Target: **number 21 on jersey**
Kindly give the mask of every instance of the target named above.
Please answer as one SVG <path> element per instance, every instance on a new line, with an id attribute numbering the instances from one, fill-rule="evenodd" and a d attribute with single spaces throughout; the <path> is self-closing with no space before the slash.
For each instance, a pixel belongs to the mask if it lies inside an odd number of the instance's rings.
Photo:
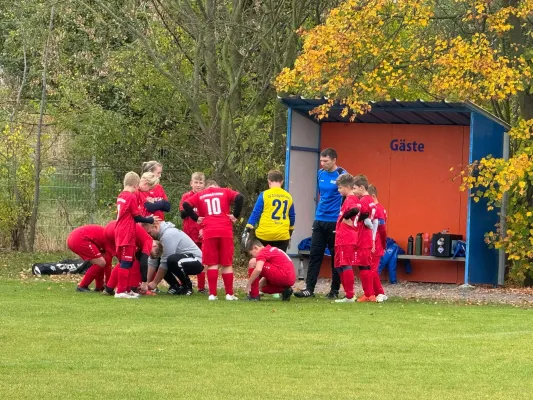
<path id="1" fill-rule="evenodd" d="M 272 213 L 271 218 L 274 220 L 278 220 L 283 219 L 284 221 L 287 217 L 288 200 L 284 200 L 282 201 L 278 199 L 274 199 L 272 202 L 272 206 L 275 207 L 273 212 Z M 281 213 L 281 217 L 280 214 L 279 216 L 282 205 L 283 205 L 283 210 Z"/>

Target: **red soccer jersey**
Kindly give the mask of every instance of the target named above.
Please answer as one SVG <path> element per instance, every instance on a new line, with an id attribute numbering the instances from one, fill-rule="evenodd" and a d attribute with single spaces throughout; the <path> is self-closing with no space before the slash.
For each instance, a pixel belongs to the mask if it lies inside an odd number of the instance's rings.
<path id="1" fill-rule="evenodd" d="M 117 198 L 117 221 L 114 233 L 115 237 L 115 244 L 117 247 L 124 246 L 131 246 L 135 245 L 135 222 L 134 217 L 140 214 L 137 198 L 135 194 L 127 191 L 122 191 Z"/>
<path id="2" fill-rule="evenodd" d="M 145 204 L 148 198 L 152 198 L 154 202 L 160 201 L 164 200 L 169 201 L 163 188 L 159 183 L 150 190 L 145 192 L 137 191 L 136 195 L 138 200 L 141 215 L 145 217 L 153 215 L 159 217 L 162 222 L 165 216 L 163 211 L 159 210 L 154 212 L 150 212 L 145 208 Z"/>
<path id="3" fill-rule="evenodd" d="M 385 209 L 380 203 L 376 203 L 376 209 L 375 218 L 383 221 L 386 223 L 378 225 L 378 230 L 376 236 L 376 252 L 380 255 L 382 255 L 384 250 L 386 246 L 386 235 L 387 237 L 386 227 L 387 213 Z"/>
<path id="4" fill-rule="evenodd" d="M 195 243 L 199 243 L 202 241 L 199 237 L 200 225 L 188 217 L 183 220 L 183 230 Z M 195 192 L 191 191 L 185 193 L 182 197 L 180 204 L 180 211 L 184 210 L 183 209 L 183 202 L 195 195 Z M 194 208 L 194 212 L 198 213 L 198 209 Z"/>
<path id="5" fill-rule="evenodd" d="M 359 200 L 356 196 L 352 195 L 351 196 L 347 196 L 341 208 L 340 214 L 336 225 L 335 242 L 335 246 L 346 245 L 353 245 L 357 244 L 358 237 L 357 226 L 356 228 L 357 223 L 355 220 L 356 216 L 352 217 L 351 219 L 355 226 L 350 226 L 344 222 L 343 216 L 345 212 L 353 208 L 358 207 Z"/>
<path id="6" fill-rule="evenodd" d="M 145 254 L 150 255 L 153 243 L 153 239 L 140 224 L 135 224 L 135 241 L 136 251 L 140 251 Z M 112 250 L 112 254 L 116 256 L 115 234 L 115 230 L 117 221 L 110 221 L 105 227 L 105 236 L 108 247 Z"/>
<path id="7" fill-rule="evenodd" d="M 376 207 L 372 197 L 369 195 L 365 195 L 360 198 L 358 203 L 359 213 L 356 219 L 357 223 L 358 237 L 357 249 L 371 249 L 373 246 L 372 234 L 372 230 L 364 225 L 364 220 L 360 218 L 360 214 L 368 213 L 371 220 L 375 218 Z"/>
<path id="8" fill-rule="evenodd" d="M 215 237 L 233 237 L 233 230 L 232 223 L 228 215 L 231 211 L 231 203 L 239 193 L 228 188 L 221 188 L 211 187 L 195 194 L 185 201 L 193 207 L 197 209 L 197 213 L 199 217 L 204 217 L 201 227 L 203 230 L 203 239 L 207 239 Z"/>
<path id="9" fill-rule="evenodd" d="M 385 209 L 382 205 L 381 203 L 377 203 L 376 205 L 375 203 L 375 210 L 376 208 L 375 217 L 377 219 L 381 219 L 385 221 L 387 220 L 387 213 Z"/>
<path id="10" fill-rule="evenodd" d="M 287 254 L 278 248 L 267 245 L 258 252 L 256 259 L 258 261 L 264 261 L 264 263 L 275 267 L 280 270 L 287 272 L 287 274 L 295 273 L 294 266 L 292 261 Z"/>

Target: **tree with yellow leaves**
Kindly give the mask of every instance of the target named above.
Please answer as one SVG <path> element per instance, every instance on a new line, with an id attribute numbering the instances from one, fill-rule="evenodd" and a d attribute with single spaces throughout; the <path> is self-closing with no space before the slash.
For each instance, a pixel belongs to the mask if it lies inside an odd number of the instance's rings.
<path id="1" fill-rule="evenodd" d="M 298 94 L 308 97 L 326 97 L 328 102 L 312 111 L 319 118 L 323 118 L 334 103 L 339 102 L 344 106 L 343 115 L 354 117 L 369 110 L 368 100 L 389 100 L 393 98 L 437 100 L 442 99 L 463 101 L 468 99 L 491 109 L 497 116 L 511 124 L 511 158 L 507 160 L 487 157 L 468 167 L 464 174 L 463 189 L 470 189 L 474 200 L 484 197 L 488 199 L 488 208 L 500 207 L 504 192 L 510 193 L 505 233 L 497 226 L 494 232 L 486 233 L 487 244 L 506 250 L 514 275 L 523 278 L 533 269 L 533 144 L 532 136 L 533 120 L 532 74 L 533 70 L 533 0 L 470 0 L 347 0 L 331 11 L 325 23 L 307 31 L 300 30 L 304 48 L 292 68 L 285 68 L 276 79 L 277 91 L 284 94 Z"/>

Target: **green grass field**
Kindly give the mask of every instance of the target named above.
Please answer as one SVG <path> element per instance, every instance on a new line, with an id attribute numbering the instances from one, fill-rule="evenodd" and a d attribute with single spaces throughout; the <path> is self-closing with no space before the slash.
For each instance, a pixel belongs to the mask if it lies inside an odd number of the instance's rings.
<path id="1" fill-rule="evenodd" d="M 0 282 L 0 392 L 5 399 L 131 399 L 176 398 L 203 399 L 519 399 L 531 398 L 533 390 L 533 310 L 498 306 L 477 306 L 408 302 L 393 299 L 385 304 L 334 304 L 322 298 L 290 301 L 286 303 L 271 298 L 261 302 L 208 302 L 205 296 L 196 294 L 189 298 L 162 295 L 136 300 L 120 300 L 93 293 L 74 293 L 74 283 L 20 281 L 5 279 Z"/>

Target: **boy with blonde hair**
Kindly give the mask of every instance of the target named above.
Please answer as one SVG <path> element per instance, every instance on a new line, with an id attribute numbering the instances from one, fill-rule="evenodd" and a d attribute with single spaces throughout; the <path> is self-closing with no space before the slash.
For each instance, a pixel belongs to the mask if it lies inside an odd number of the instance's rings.
<path id="1" fill-rule="evenodd" d="M 135 255 L 136 245 L 136 222 L 154 223 L 160 219 L 157 217 L 142 217 L 140 211 L 137 199 L 135 193 L 138 189 L 140 181 L 140 177 L 137 173 L 130 171 L 124 176 L 124 189 L 117 198 L 117 220 L 114 233 L 115 238 L 116 254 L 120 262 L 118 273 L 118 280 L 115 298 L 124 298 L 129 299 L 138 298 L 138 294 L 127 291 L 129 281 L 130 269 L 132 268 Z"/>

